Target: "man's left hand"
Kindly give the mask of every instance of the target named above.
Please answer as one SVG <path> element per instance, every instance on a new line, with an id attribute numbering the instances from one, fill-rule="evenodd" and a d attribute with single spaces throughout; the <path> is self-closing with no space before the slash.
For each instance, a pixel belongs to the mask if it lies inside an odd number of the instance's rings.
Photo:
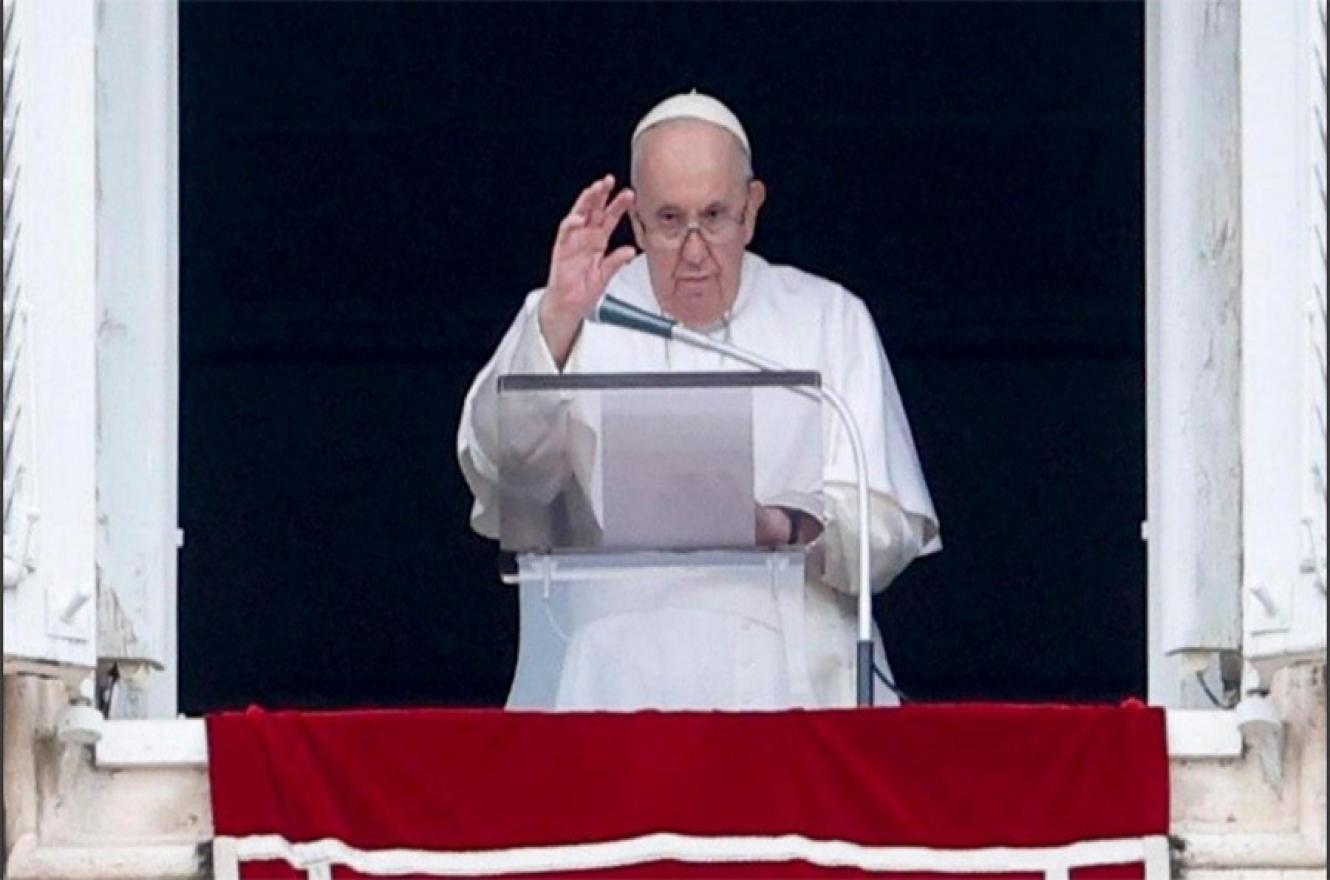
<path id="1" fill-rule="evenodd" d="M 796 545 L 806 545 L 816 539 L 822 531 L 821 523 L 814 517 L 796 509 L 774 506 L 758 505 L 756 509 L 755 533 L 757 546 L 774 547 Z"/>

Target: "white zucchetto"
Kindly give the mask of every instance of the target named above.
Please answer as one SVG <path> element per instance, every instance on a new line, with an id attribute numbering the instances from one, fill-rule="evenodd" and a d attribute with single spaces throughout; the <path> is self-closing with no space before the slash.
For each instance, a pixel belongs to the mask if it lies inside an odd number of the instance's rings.
<path id="1" fill-rule="evenodd" d="M 752 155 L 748 139 L 743 127 L 739 120 L 731 110 L 716 98 L 692 91 L 686 94 L 678 94 L 665 99 L 650 110 L 637 125 L 632 136 L 633 144 L 649 128 L 660 123 L 677 119 L 696 119 L 716 125 L 730 132 L 737 138 L 750 159 Z"/>

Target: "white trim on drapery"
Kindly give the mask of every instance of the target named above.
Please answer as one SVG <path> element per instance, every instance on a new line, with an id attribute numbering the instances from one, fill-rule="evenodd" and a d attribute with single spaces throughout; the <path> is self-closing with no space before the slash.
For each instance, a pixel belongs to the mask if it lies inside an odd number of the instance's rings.
<path id="1" fill-rule="evenodd" d="M 239 875 L 238 862 L 281 860 L 308 874 L 310 880 L 329 877 L 332 865 L 346 866 L 360 873 L 380 876 L 421 875 L 452 877 L 595 870 L 660 861 L 699 863 L 769 863 L 799 860 L 823 867 L 851 867 L 870 872 L 927 872 L 961 874 L 1040 872 L 1049 880 L 1065 880 L 1074 868 L 1144 862 L 1146 880 L 1168 880 L 1169 854 L 1166 836 L 1085 841 L 1052 847 L 996 847 L 961 849 L 864 845 L 840 840 L 815 840 L 799 835 L 701 837 L 663 832 L 614 841 L 473 851 L 435 851 L 412 849 L 362 850 L 332 838 L 293 843 L 278 835 L 215 838 L 214 867 L 218 880 L 235 880 Z"/>

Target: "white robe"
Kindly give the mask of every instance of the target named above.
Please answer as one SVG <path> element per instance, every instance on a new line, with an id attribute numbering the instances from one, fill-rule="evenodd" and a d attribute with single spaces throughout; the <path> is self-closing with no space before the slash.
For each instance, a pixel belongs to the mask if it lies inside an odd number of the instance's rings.
<path id="1" fill-rule="evenodd" d="M 801 628 L 757 615 L 675 607 L 608 617 L 571 634 L 550 706 L 563 709 L 766 709 L 793 705 L 850 706 L 855 701 L 856 577 L 857 536 L 855 464 L 849 442 L 831 407 L 823 407 L 823 533 L 816 543 L 823 570 L 804 584 Z M 899 393 L 871 317 L 861 301 L 841 286 L 793 268 L 773 266 L 753 253 L 745 253 L 736 301 L 716 334 L 792 369 L 820 371 L 824 383 L 844 396 L 862 432 L 869 469 L 873 590 L 881 591 L 914 557 L 941 549 L 938 521 L 922 474 Z M 475 499 L 470 522 L 482 536 L 499 536 L 498 448 L 498 378 L 511 373 L 554 374 L 559 371 L 539 331 L 537 311 L 542 289 L 529 294 L 524 306 L 467 395 L 458 437 L 458 459 Z M 565 365 L 565 373 L 748 370 L 716 354 L 607 326 L 585 323 Z M 661 312 L 650 285 L 645 257 L 639 256 L 610 280 L 608 293 L 654 313 Z M 893 705 L 895 696 L 879 682 L 875 685 L 876 702 Z M 874 626 L 876 663 L 885 668 L 880 634 Z"/>

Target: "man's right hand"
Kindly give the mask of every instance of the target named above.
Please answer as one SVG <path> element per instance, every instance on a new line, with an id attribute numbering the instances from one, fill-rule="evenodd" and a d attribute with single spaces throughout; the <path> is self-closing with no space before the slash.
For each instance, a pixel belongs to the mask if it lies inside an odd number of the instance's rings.
<path id="1" fill-rule="evenodd" d="M 582 191 L 569 213 L 559 225 L 552 253 L 549 278 L 539 306 L 540 329 L 550 352 L 562 370 L 583 323 L 599 301 L 611 277 L 634 257 L 636 252 L 632 246 L 623 246 L 607 255 L 605 251 L 611 234 L 634 201 L 632 189 L 623 189 L 610 201 L 614 183 L 614 175 L 607 175 Z"/>

